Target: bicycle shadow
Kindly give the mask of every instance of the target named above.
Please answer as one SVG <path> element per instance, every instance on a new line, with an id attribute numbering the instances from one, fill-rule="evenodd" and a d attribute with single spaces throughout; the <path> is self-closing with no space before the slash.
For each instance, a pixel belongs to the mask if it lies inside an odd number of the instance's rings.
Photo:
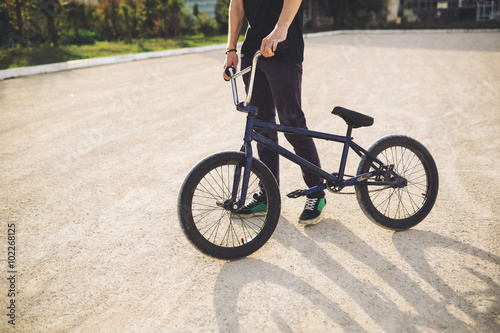
<path id="1" fill-rule="evenodd" d="M 318 228 L 306 228 L 306 234 L 316 241 L 329 242 L 345 250 L 356 259 L 370 267 L 373 272 L 382 279 L 390 284 L 392 289 L 417 311 L 417 315 L 413 315 L 411 321 L 417 326 L 434 329 L 438 331 L 447 330 L 463 332 L 472 331 L 472 326 L 480 331 L 500 331 L 500 326 L 489 320 L 485 320 L 487 313 L 498 313 L 499 308 L 500 288 L 492 279 L 483 276 L 478 272 L 471 272 L 474 274 L 489 286 L 487 293 L 496 297 L 495 307 L 486 312 L 477 310 L 474 305 L 461 294 L 450 287 L 425 258 L 425 251 L 430 248 L 447 249 L 472 256 L 496 265 L 500 265 L 500 258 L 478 248 L 445 236 L 428 231 L 410 230 L 392 233 L 392 242 L 401 256 L 418 274 L 425 281 L 435 289 L 439 295 L 439 300 L 430 296 L 410 274 L 398 267 L 342 224 L 338 223 L 335 227 L 335 233 L 324 231 L 330 227 L 326 224 Z M 475 322 L 466 324 L 462 319 L 456 317 L 449 305 L 453 305 Z M 429 318 L 439 318 L 439 321 L 430 321 Z M 337 237 L 338 232 L 343 237 Z"/>
<path id="2" fill-rule="evenodd" d="M 350 296 L 362 311 L 368 315 L 385 331 L 393 331 L 396 324 L 398 329 L 408 332 L 417 331 L 416 326 L 424 327 L 438 331 L 446 330 L 465 332 L 473 331 L 470 327 L 447 310 L 446 305 L 450 302 L 473 318 L 482 327 L 487 324 L 482 321 L 482 312 L 475 311 L 465 298 L 452 290 L 434 271 L 432 267 L 422 259 L 423 251 L 429 247 L 451 247 L 496 264 L 500 263 L 500 259 L 486 252 L 455 240 L 429 232 L 411 231 L 393 234 L 393 242 L 400 254 L 418 274 L 439 292 L 450 296 L 438 301 L 429 295 L 411 276 L 375 250 L 341 223 L 335 220 L 327 220 L 318 225 L 305 228 L 306 237 L 281 216 L 278 228 L 272 238 L 287 248 L 293 248 L 303 254 L 318 270 Z M 281 286 L 301 295 L 313 303 L 321 311 L 338 325 L 346 331 L 365 332 L 363 328 L 350 314 L 345 312 L 338 304 L 332 301 L 333 297 L 325 294 L 296 275 L 273 264 L 252 258 L 226 263 L 218 275 L 214 288 L 214 304 L 219 331 L 239 332 L 238 305 L 239 294 L 246 285 L 254 281 L 261 281 Z M 339 247 L 364 264 L 370 267 L 376 275 L 389 283 L 393 290 L 411 306 L 413 311 L 403 311 L 392 299 L 388 297 L 374 284 L 360 280 L 319 246 L 316 242 L 327 242 Z M 275 309 L 271 316 L 276 325 L 286 331 L 291 329 Z M 499 288 L 493 281 L 488 281 L 491 292 L 498 294 Z M 414 252 L 415 247 L 422 256 L 418 259 Z M 489 324 L 489 328 L 496 327 L 494 323 Z M 439 318 L 439 320 L 429 320 L 429 318 Z"/>
<path id="3" fill-rule="evenodd" d="M 478 270 L 470 267 L 466 267 L 463 263 L 458 265 L 467 273 L 481 281 L 487 288 L 480 291 L 480 293 L 475 292 L 475 296 L 489 297 L 489 308 L 482 303 L 482 308 L 488 308 L 482 311 L 461 293 L 454 290 L 438 273 L 427 260 L 422 260 L 425 256 L 425 251 L 433 248 L 446 249 L 449 251 L 454 251 L 462 256 L 466 255 L 475 259 L 474 264 L 479 266 L 481 261 L 487 262 L 496 266 L 496 272 L 500 277 L 500 257 L 494 255 L 488 252 L 471 245 L 463 243 L 451 238 L 428 231 L 414 230 L 409 230 L 404 233 L 395 233 L 393 236 L 393 243 L 398 251 L 405 260 L 419 275 L 424 280 L 442 295 L 448 295 L 442 304 L 449 307 L 451 305 L 459 309 L 475 321 L 475 327 L 477 331 L 490 332 L 500 332 L 500 321 L 495 321 L 488 317 L 488 314 L 498 314 L 500 313 L 500 285 L 495 282 L 491 277 L 485 275 Z"/>
<path id="4" fill-rule="evenodd" d="M 288 288 L 301 295 L 316 305 L 318 309 L 337 323 L 344 328 L 350 327 L 352 331 L 363 331 L 361 327 L 353 320 L 349 314 L 340 309 L 338 305 L 334 303 L 317 289 L 302 279 L 291 273 L 273 264 L 257 259 L 251 258 L 247 258 L 242 260 L 227 263 L 223 267 L 217 278 L 214 289 L 214 305 L 216 312 L 216 318 L 220 332 L 241 332 L 240 326 L 238 322 L 238 297 L 243 288 L 248 284 L 256 280 L 264 282 L 266 285 L 271 284 L 279 285 Z M 286 322 L 275 309 L 271 314 L 272 319 L 276 325 L 286 331 L 292 331 Z"/>
<path id="5" fill-rule="evenodd" d="M 273 284 L 287 288 L 301 295 L 315 305 L 322 312 L 347 331 L 364 332 L 363 328 L 347 313 L 316 288 L 299 277 L 273 264 L 257 259 L 249 257 L 241 260 L 229 262 L 223 266 L 216 280 L 214 288 L 214 305 L 219 332 L 240 332 L 237 303 L 242 289 L 248 284 L 254 281 L 261 281 L 267 284 Z M 306 240 L 288 221 L 281 216 L 278 226 L 273 237 L 288 248 L 292 246 L 294 242 L 287 244 L 290 238 Z M 292 329 L 275 309 L 271 314 L 272 321 L 283 331 L 291 333 Z"/>

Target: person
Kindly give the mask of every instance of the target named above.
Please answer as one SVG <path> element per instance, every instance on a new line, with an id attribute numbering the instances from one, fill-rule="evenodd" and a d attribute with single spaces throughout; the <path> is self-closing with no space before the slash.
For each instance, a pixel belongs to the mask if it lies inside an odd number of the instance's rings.
<path id="1" fill-rule="evenodd" d="M 304 54 L 304 42 L 302 33 L 303 15 L 302 0 L 231 0 L 229 7 L 229 23 L 228 40 L 224 68 L 231 66 L 238 68 L 237 42 L 246 17 L 248 24 L 245 39 L 241 48 L 241 69 L 251 65 L 253 55 L 259 50 L 263 56 L 258 62 L 256 71 L 251 105 L 258 107 L 257 120 L 275 123 L 277 113 L 280 124 L 307 129 L 306 119 L 301 106 L 302 65 Z M 322 212 L 326 203 L 324 190 L 308 195 L 304 209 L 298 220 L 301 225 L 314 224 L 320 221 Z M 285 134 L 297 155 L 320 167 L 320 161 L 313 139 L 309 137 Z M 268 166 L 279 184 L 279 155 L 272 151 L 258 144 L 257 148 L 260 160 Z M 257 215 L 267 212 L 265 192 L 254 196 L 241 212 L 241 214 Z M 302 168 L 304 181 L 309 188 L 324 183 L 322 178 Z M 278 137 L 276 132 L 260 130 L 260 134 L 277 143 Z M 277 43 L 287 40 L 288 48 L 276 52 Z M 249 73 L 243 77 L 248 89 Z M 228 76 L 223 72 L 224 79 L 229 80 Z"/>

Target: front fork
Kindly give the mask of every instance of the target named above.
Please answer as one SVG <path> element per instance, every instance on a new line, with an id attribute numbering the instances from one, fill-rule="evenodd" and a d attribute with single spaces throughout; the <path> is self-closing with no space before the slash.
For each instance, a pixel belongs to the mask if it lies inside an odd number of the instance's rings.
<path id="1" fill-rule="evenodd" d="M 253 155 L 253 151 L 251 143 L 252 140 L 253 122 L 255 120 L 256 110 L 240 110 L 248 112 L 244 139 L 244 143 L 239 151 L 245 152 L 245 164 L 242 171 L 242 166 L 238 165 L 235 169 L 235 173 L 233 183 L 232 196 L 231 201 L 233 204 L 231 209 L 236 210 L 243 208 L 245 204 L 248 189 L 248 185 L 250 177 L 251 166 Z M 240 200 L 237 198 L 239 186 L 241 179 L 242 174 L 243 176 L 241 190 Z"/>

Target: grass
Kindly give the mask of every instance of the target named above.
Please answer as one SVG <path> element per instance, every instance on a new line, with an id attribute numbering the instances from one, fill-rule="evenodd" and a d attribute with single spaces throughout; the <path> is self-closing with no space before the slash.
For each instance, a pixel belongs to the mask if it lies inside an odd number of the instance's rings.
<path id="1" fill-rule="evenodd" d="M 0 69 L 23 67 L 82 59 L 146 52 L 157 51 L 190 47 L 194 47 L 225 43 L 227 40 L 227 35 L 222 35 L 210 37 L 199 36 L 189 36 L 166 40 L 158 38 L 152 39 L 143 39 L 133 40 L 129 43 L 124 41 L 118 42 L 109 42 L 99 41 L 92 45 L 62 45 L 56 48 L 46 45 L 35 45 L 22 48 L 13 49 L 5 48 L 0 48 Z"/>

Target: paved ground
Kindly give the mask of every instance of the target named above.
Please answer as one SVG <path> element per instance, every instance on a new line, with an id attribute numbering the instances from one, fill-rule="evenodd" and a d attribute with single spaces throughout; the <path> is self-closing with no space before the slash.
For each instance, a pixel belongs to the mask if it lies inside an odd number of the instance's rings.
<path id="1" fill-rule="evenodd" d="M 177 222 L 176 203 L 179 186 L 189 169 L 205 155 L 239 148 L 245 116 L 233 111 L 229 85 L 220 79 L 223 55 L 220 51 L 85 69 L 0 81 L 0 234 L 1 248 L 0 292 L 1 332 L 9 328 L 9 300 L 15 300 L 16 332 L 380 332 L 500 332 L 500 195 L 498 191 L 500 176 L 500 33 L 444 34 L 345 35 L 307 39 L 303 97 L 310 128 L 343 133 L 344 123 L 328 113 L 333 106 L 342 105 L 374 116 L 374 127 L 354 130 L 355 141 L 367 146 L 383 135 L 398 133 L 411 135 L 426 145 L 436 159 L 440 175 L 440 191 L 437 204 L 427 219 L 410 231 L 394 233 L 372 225 L 360 210 L 354 196 L 330 196 L 324 222 L 304 229 L 295 222 L 304 202 L 285 198 L 280 223 L 269 243 L 249 258 L 233 262 L 216 261 L 198 253 L 185 239 Z M 283 160 L 282 193 L 302 187 L 299 168 Z M 319 143 L 324 166 L 336 171 L 340 146 Z M 7 225 L 15 224 L 15 274 L 8 273 Z M 348 167 L 355 170 L 358 161 L 353 158 Z M 13 281 L 16 295 L 7 296 Z"/>

